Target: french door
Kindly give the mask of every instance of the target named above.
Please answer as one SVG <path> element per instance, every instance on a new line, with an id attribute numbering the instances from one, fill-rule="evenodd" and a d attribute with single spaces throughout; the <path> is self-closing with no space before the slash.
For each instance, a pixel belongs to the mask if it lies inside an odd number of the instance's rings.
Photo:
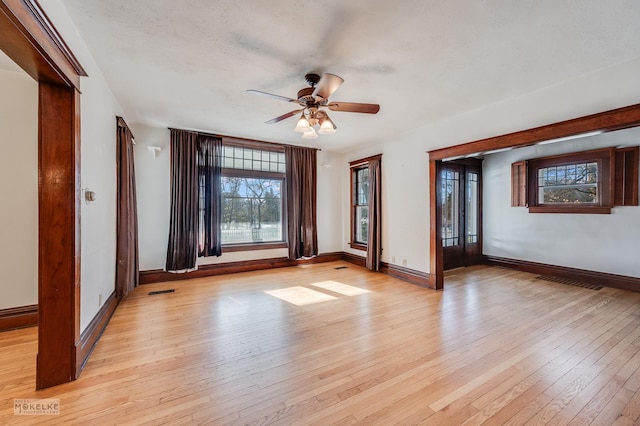
<path id="1" fill-rule="evenodd" d="M 443 266 L 444 270 L 481 263 L 482 247 L 481 163 L 475 164 L 464 164 L 448 162 L 442 163 L 438 177 L 440 224 L 440 236 L 443 252 Z"/>

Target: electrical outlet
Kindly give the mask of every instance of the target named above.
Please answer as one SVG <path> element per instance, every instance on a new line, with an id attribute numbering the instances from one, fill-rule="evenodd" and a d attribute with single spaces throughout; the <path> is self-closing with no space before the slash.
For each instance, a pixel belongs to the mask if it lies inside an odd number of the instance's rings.
<path id="1" fill-rule="evenodd" d="M 405 266 L 406 268 L 407 264 L 407 259 L 402 259 L 402 266 Z"/>
<path id="2" fill-rule="evenodd" d="M 101 292 L 98 296 L 98 306 L 101 307 L 103 303 L 102 300 L 103 300 L 103 296 Z"/>
<path id="3" fill-rule="evenodd" d="M 395 264 L 396 263 L 396 259 L 394 255 L 393 257 L 392 255 L 391 262 Z"/>

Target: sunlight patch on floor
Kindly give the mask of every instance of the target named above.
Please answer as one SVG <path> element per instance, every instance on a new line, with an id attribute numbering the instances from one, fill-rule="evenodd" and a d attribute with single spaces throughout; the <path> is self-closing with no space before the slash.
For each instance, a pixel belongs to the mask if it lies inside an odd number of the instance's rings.
<path id="1" fill-rule="evenodd" d="M 291 287 L 282 289 L 265 291 L 265 293 L 298 306 L 302 306 L 337 299 L 336 297 L 300 286 Z"/>
<path id="2" fill-rule="evenodd" d="M 369 293 L 371 291 L 349 285 L 334 281 L 322 281 L 324 282 L 313 283 L 310 285 L 317 287 L 337 293 L 347 296 L 354 296 Z"/>

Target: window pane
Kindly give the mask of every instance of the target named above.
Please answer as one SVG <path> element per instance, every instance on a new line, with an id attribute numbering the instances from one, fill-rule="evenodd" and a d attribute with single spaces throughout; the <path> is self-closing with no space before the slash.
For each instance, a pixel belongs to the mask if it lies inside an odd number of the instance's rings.
<path id="1" fill-rule="evenodd" d="M 542 168 L 538 170 L 538 204 L 597 204 L 599 201 L 598 184 L 598 162 L 591 162 Z"/>
<path id="2" fill-rule="evenodd" d="M 369 177 L 368 168 L 363 169 L 359 169 L 356 173 L 356 205 L 368 205 L 369 185 Z"/>
<path id="3" fill-rule="evenodd" d="M 442 225 L 441 234 L 443 247 L 460 245 L 460 233 L 459 214 L 460 216 L 459 195 L 460 177 L 458 172 L 454 172 L 446 170 L 442 174 L 441 184 L 442 208 Z"/>
<path id="4" fill-rule="evenodd" d="M 467 204 L 466 208 L 467 222 L 467 243 L 478 243 L 478 206 L 479 202 L 478 195 L 478 173 L 467 173 Z"/>
<path id="5" fill-rule="evenodd" d="M 223 244 L 283 241 L 282 226 L 282 180 L 274 179 L 242 178 L 222 176 L 222 219 L 221 228 Z"/>
<path id="6" fill-rule="evenodd" d="M 356 209 L 356 218 L 355 222 L 356 230 L 356 242 L 365 243 L 368 241 L 368 206 L 357 206 Z"/>

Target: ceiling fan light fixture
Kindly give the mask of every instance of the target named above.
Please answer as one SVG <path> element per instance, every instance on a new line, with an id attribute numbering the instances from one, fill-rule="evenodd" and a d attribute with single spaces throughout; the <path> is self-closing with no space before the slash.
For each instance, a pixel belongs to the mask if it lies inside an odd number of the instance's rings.
<path id="1" fill-rule="evenodd" d="M 329 98 L 342 84 L 344 80 L 335 74 L 325 73 L 321 76 L 314 73 L 309 73 L 304 77 L 309 86 L 298 91 L 296 99 L 255 90 L 247 90 L 247 93 L 275 99 L 291 103 L 296 103 L 303 108 L 288 112 L 265 122 L 267 124 L 274 124 L 294 116 L 301 111 L 303 111 L 293 131 L 303 134 L 304 139 L 315 139 L 320 134 L 334 134 L 337 127 L 322 108 L 326 108 L 332 111 L 337 111 L 357 113 L 375 114 L 379 112 L 380 106 L 376 104 L 348 102 L 329 102 Z"/>
<path id="2" fill-rule="evenodd" d="M 329 115 L 325 115 L 325 117 L 320 126 L 318 133 L 323 135 L 328 134 L 334 134 L 336 131 L 335 125 L 332 121 L 328 116 Z"/>
<path id="3" fill-rule="evenodd" d="M 318 135 L 315 130 L 311 126 L 310 130 L 302 134 L 302 139 L 314 139 L 318 138 Z"/>
<path id="4" fill-rule="evenodd" d="M 305 117 L 303 113 L 298 121 L 296 126 L 294 130 L 296 132 L 303 133 L 308 132 L 312 129 L 308 121 Z"/>

